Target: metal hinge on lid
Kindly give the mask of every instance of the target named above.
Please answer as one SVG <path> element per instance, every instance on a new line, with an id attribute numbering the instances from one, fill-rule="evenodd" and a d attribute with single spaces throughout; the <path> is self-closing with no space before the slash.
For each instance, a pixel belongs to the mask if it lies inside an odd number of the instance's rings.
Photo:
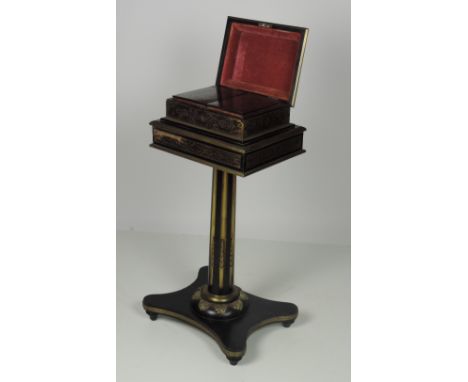
<path id="1" fill-rule="evenodd" d="M 261 22 L 262 23 L 257 24 L 261 27 L 270 28 L 272 27 L 272 24 L 266 23 Z"/>

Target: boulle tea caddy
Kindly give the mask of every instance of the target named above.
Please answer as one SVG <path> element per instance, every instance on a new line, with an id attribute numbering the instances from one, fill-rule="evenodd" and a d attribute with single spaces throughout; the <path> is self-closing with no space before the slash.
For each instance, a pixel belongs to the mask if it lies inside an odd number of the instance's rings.
<path id="1" fill-rule="evenodd" d="M 214 86 L 187 92 L 169 98 L 166 102 L 166 116 L 150 123 L 153 131 L 153 147 L 213 167 L 210 241 L 209 248 L 209 265 L 201 268 L 195 281 L 187 287 L 176 292 L 146 296 L 143 300 L 143 307 L 152 320 L 156 320 L 159 314 L 178 319 L 204 331 L 216 341 L 233 366 L 245 355 L 247 338 L 254 330 L 271 323 L 281 323 L 286 327 L 291 326 L 298 314 L 297 306 L 290 303 L 267 300 L 245 292 L 234 283 L 235 212 L 237 176 L 246 176 L 305 152 L 302 147 L 304 128 L 290 123 L 290 108 L 294 105 L 298 84 L 299 75 L 308 33 L 306 28 L 228 17 L 216 82 Z"/>

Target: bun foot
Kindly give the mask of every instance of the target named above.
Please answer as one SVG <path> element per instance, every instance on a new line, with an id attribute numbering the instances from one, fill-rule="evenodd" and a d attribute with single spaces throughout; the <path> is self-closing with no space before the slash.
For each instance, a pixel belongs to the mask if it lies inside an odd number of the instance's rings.
<path id="1" fill-rule="evenodd" d="M 294 322 L 296 320 L 289 320 L 291 321 L 286 321 L 282 322 L 282 325 L 287 328 L 291 326 Z"/>
<path id="2" fill-rule="evenodd" d="M 158 314 L 157 313 L 147 312 L 149 311 L 145 312 L 148 314 L 150 319 L 153 321 L 157 320 L 158 316 Z"/>
<path id="3" fill-rule="evenodd" d="M 215 340 L 231 365 L 236 365 L 243 357 L 246 351 L 246 344 L 248 336 L 254 331 L 267 325 L 275 323 L 281 323 L 286 327 L 290 326 L 298 315 L 298 309 L 296 305 L 285 302 L 268 300 L 245 292 L 246 298 L 237 300 L 243 303 L 248 301 L 248 306 L 241 310 L 240 314 L 232 318 L 216 318 L 207 317 L 196 309 L 194 309 L 193 296 L 198 294 L 206 284 L 208 277 L 208 267 L 202 267 L 199 272 L 197 279 L 190 285 L 178 291 L 165 294 L 157 294 L 145 296 L 143 300 L 143 308 L 151 320 L 156 320 L 159 315 L 174 318 L 191 325 L 203 331 Z M 218 303 L 218 305 L 212 304 L 220 310 L 219 315 L 223 315 L 223 309 L 226 304 Z M 233 309 L 237 306 L 233 304 Z"/>
<path id="4" fill-rule="evenodd" d="M 241 359 L 242 358 L 233 358 L 227 357 L 231 365 L 235 366 Z"/>

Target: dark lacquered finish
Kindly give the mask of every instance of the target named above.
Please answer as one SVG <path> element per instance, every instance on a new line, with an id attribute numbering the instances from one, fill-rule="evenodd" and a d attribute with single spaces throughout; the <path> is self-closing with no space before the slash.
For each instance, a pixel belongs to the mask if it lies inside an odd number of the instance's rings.
<path id="1" fill-rule="evenodd" d="M 276 107 L 264 110 L 256 114 L 252 112 L 248 115 L 243 116 L 226 111 L 219 108 L 193 103 L 175 98 L 171 98 L 166 101 L 166 119 L 176 122 L 209 134 L 236 141 L 243 143 L 284 127 L 289 125 L 290 111 L 289 107 Z"/>
<path id="2" fill-rule="evenodd" d="M 198 103 L 202 105 L 207 105 L 214 102 L 220 103 L 224 100 L 245 93 L 244 91 L 229 88 L 220 86 L 211 86 L 202 88 L 174 95 L 174 98 L 180 99 L 193 102 Z"/>
<path id="3" fill-rule="evenodd" d="M 220 137 L 244 143 L 289 125 L 290 107 L 286 102 L 254 93 L 217 86 L 213 86 L 179 94 L 166 100 L 166 119 Z"/>
<path id="4" fill-rule="evenodd" d="M 175 99 L 183 100 L 195 103 L 209 108 L 217 109 L 221 112 L 235 114 L 241 117 L 246 117 L 264 112 L 272 109 L 290 107 L 286 102 L 262 95 L 220 86 L 213 86 L 179 94 L 174 96 Z"/>
<path id="5" fill-rule="evenodd" d="M 288 327 L 293 323 L 298 314 L 298 308 L 295 304 L 267 300 L 248 293 L 249 305 L 244 314 L 232 319 L 210 319 L 202 316 L 193 309 L 190 302 L 195 291 L 207 282 L 208 274 L 208 266 L 200 269 L 197 279 L 186 288 L 172 293 L 146 296 L 143 300 L 143 307 L 153 321 L 160 315 L 163 315 L 177 319 L 198 328 L 213 338 L 218 344 L 232 365 L 236 364 L 245 355 L 247 338 L 255 330 L 272 323 L 283 323 L 283 326 Z"/>
<path id="6" fill-rule="evenodd" d="M 151 122 L 153 129 L 153 142 L 152 147 L 226 171 L 239 176 L 247 176 L 270 166 L 306 152 L 302 149 L 304 128 L 300 126 L 290 125 L 263 135 L 261 138 L 253 139 L 246 143 L 240 143 L 230 140 L 223 139 L 166 119 Z"/>
<path id="7" fill-rule="evenodd" d="M 242 291 L 238 286 L 234 285 L 234 265 L 236 190 L 236 176 L 224 171 L 213 169 L 209 267 L 201 268 L 196 281 L 180 291 L 164 294 L 146 296 L 143 301 L 143 307 L 152 320 L 156 320 L 158 314 L 166 315 L 188 323 L 202 330 L 215 339 L 232 364 L 236 364 L 245 353 L 247 338 L 252 331 L 270 323 L 281 322 L 287 327 L 297 318 L 298 308 L 294 304 L 267 300 Z"/>
<path id="8" fill-rule="evenodd" d="M 208 289 L 212 294 L 225 295 L 231 293 L 234 285 L 234 257 L 235 235 L 236 183 L 236 176 L 221 170 L 214 169 L 213 173 L 210 240 L 209 272 Z"/>
<path id="9" fill-rule="evenodd" d="M 263 299 L 244 291 L 234 283 L 236 180 L 236 176 L 246 176 L 303 153 L 303 127 L 290 123 L 290 107 L 294 102 L 298 76 L 308 29 L 229 17 L 227 25 L 216 86 L 194 90 L 174 96 L 166 100 L 166 117 L 151 122 L 153 137 L 151 147 L 213 167 L 210 243 L 209 248 L 209 266 L 200 269 L 197 279 L 187 287 L 176 292 L 146 296 L 143 300 L 143 307 L 152 321 L 157 319 L 159 315 L 165 315 L 185 322 L 205 332 L 215 340 L 231 363 L 235 365 L 245 355 L 247 338 L 254 330 L 271 323 L 280 322 L 288 328 L 298 316 L 298 308 L 294 304 Z M 268 93 L 269 97 L 251 92 L 221 86 L 219 81 L 226 52 L 226 44 L 230 26 L 234 22 L 287 31 L 295 31 L 301 34 L 301 55 L 294 58 L 296 70 L 288 101 L 280 100 Z M 238 61 L 230 59 L 229 66 Z M 269 71 L 260 71 L 265 75 L 269 76 Z"/>

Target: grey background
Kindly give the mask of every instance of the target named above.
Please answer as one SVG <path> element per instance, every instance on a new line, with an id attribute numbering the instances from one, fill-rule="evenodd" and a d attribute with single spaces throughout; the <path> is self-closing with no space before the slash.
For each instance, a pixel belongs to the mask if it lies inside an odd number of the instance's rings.
<path id="1" fill-rule="evenodd" d="M 350 244 L 350 0 L 236 1 L 207 0 L 193 1 L 118 0 L 117 8 L 117 228 L 123 230 L 149 231 L 208 235 L 210 212 L 211 168 L 149 148 L 151 132 L 148 122 L 165 115 L 165 99 L 174 94 L 214 84 L 227 15 L 302 26 L 310 29 L 296 105 L 291 114 L 292 121 L 307 128 L 304 141 L 306 154 L 238 181 L 237 220 L 237 237 L 339 244 Z"/>

